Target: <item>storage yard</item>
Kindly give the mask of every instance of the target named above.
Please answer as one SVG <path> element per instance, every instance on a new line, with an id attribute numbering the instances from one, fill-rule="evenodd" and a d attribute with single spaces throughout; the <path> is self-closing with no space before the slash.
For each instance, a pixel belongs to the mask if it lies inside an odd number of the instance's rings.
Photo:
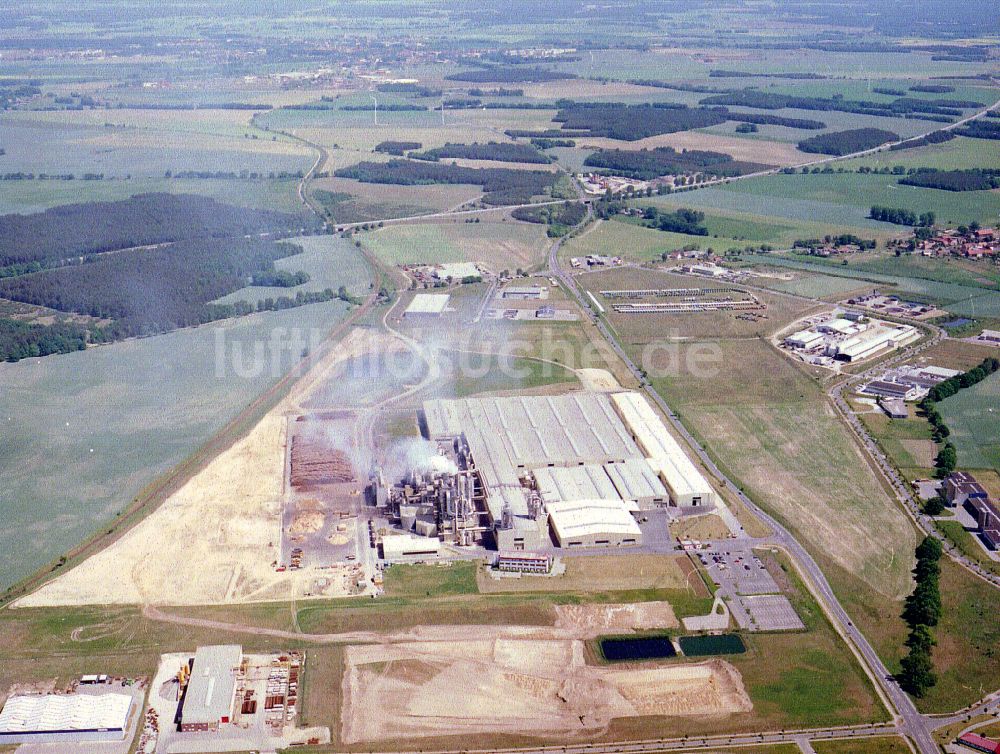
<path id="1" fill-rule="evenodd" d="M 305 670 L 304 655 L 296 651 L 271 654 L 245 654 L 239 645 L 200 646 L 194 654 L 163 654 L 150 694 L 148 716 L 159 721 L 152 748 L 146 751 L 168 752 L 181 751 L 240 751 L 250 749 L 275 749 L 303 743 L 325 743 L 329 741 L 329 731 L 324 728 L 300 729 L 296 727 L 300 710 L 301 687 Z"/>
<path id="2" fill-rule="evenodd" d="M 759 298 L 746 289 L 735 287 L 715 287 L 709 288 L 618 289 L 601 290 L 600 294 L 606 299 L 621 303 L 613 303 L 613 309 L 617 312 L 626 314 L 657 313 L 663 314 L 676 313 L 680 314 L 719 311 L 763 311 L 768 308 Z"/>
<path id="3" fill-rule="evenodd" d="M 588 735 L 601 730 L 614 718 L 651 715 L 721 718 L 753 709 L 738 672 L 725 661 L 620 669 L 586 664 L 583 641 L 520 638 L 512 637 L 467 641 L 415 642 L 378 646 L 352 646 L 346 649 L 341 740 L 347 744 L 476 733 L 561 736 Z"/>

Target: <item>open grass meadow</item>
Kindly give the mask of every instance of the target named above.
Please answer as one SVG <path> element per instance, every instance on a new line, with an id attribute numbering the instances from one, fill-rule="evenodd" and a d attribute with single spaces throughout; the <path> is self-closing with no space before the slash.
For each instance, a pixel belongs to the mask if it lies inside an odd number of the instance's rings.
<path id="1" fill-rule="evenodd" d="M 336 301 L 288 310 L 264 313 L 144 339 L 134 339 L 69 354 L 0 364 L 0 465 L 5 471 L 0 506 L 5 526 L 0 534 L 0 587 L 5 587 L 30 574 L 97 531 L 124 509 L 142 487 L 186 457 L 301 358 L 301 350 L 334 328 L 348 310 L 347 304 Z M 353 261 L 343 268 L 355 276 L 339 278 L 350 287 L 360 286 L 361 269 Z"/>
<path id="2" fill-rule="evenodd" d="M 933 463 L 937 448 L 931 438 L 930 424 L 923 418 L 916 417 L 911 407 L 911 417 L 906 419 L 891 419 L 880 410 L 874 408 L 871 412 L 858 414 L 869 433 L 894 464 L 908 479 L 927 478 L 933 473 Z"/>
<path id="3" fill-rule="evenodd" d="M 859 227 L 886 228 L 885 224 L 866 219 L 870 206 L 879 205 L 908 209 L 918 213 L 934 210 L 939 223 L 952 225 L 967 224 L 974 220 L 987 223 L 994 222 L 1000 211 L 1000 194 L 994 191 L 954 192 L 900 185 L 896 176 L 851 173 L 774 175 L 730 183 L 717 190 L 742 195 L 751 206 L 766 199 L 771 211 L 760 214 L 795 217 L 808 206 L 813 220 L 843 223 Z"/>
<path id="4" fill-rule="evenodd" d="M 960 391 L 955 395 L 941 402 L 938 407 L 951 433 L 950 440 L 956 445 L 959 467 L 973 469 L 979 468 L 1000 470 L 1000 373 L 992 375 L 976 385 Z"/>
<path id="5" fill-rule="evenodd" d="M 391 265 L 470 261 L 480 264 L 495 273 L 507 269 L 512 272 L 519 268 L 528 269 L 541 263 L 550 242 L 546 235 L 544 226 L 508 220 L 485 219 L 477 223 L 469 223 L 462 220 L 409 225 L 389 226 L 364 235 L 360 240 L 385 263 Z"/>
<path id="6" fill-rule="evenodd" d="M 847 264 L 831 265 L 813 261 L 794 255 L 771 254 L 767 258 L 767 264 L 857 280 L 860 286 L 864 285 L 897 295 L 902 298 L 931 303 L 954 314 L 989 317 L 1000 313 L 1000 292 L 982 287 L 884 273 L 854 268 L 848 259 Z"/>
<path id="7" fill-rule="evenodd" d="M 910 754 L 911 749 L 906 740 L 898 736 L 880 736 L 851 739 L 819 740 L 812 741 L 811 745 L 817 754 Z"/>

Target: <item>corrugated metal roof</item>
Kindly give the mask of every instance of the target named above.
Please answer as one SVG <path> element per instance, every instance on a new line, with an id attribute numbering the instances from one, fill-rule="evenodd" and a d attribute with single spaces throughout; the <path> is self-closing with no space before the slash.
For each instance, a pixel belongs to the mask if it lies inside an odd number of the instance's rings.
<path id="1" fill-rule="evenodd" d="M 549 519 L 560 541 L 575 538 L 608 535 L 641 537 L 641 530 L 623 502 L 619 500 L 569 500 L 545 504 Z"/>
<path id="2" fill-rule="evenodd" d="M 409 314 L 439 314 L 443 312 L 447 306 L 450 298 L 449 294 L 435 294 L 417 293 L 404 311 L 404 315 Z"/>
<path id="3" fill-rule="evenodd" d="M 78 732 L 107 730 L 112 731 L 125 729 L 133 701 L 131 695 L 116 693 L 90 694 L 22 696 L 9 697 L 0 714 L 0 734 L 15 734 L 57 732 Z"/>
<path id="4" fill-rule="evenodd" d="M 632 431 L 652 468 L 661 473 L 667 487 L 675 498 L 701 497 L 703 504 L 714 504 L 714 492 L 709 484 L 665 427 L 659 417 L 641 394 L 634 392 L 613 393 L 612 398 L 624 421 Z"/>

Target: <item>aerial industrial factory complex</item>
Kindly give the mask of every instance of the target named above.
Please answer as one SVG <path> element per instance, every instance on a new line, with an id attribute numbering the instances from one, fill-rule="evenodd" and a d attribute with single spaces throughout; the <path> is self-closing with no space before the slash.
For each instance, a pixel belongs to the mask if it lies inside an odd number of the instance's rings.
<path id="1" fill-rule="evenodd" d="M 415 469 L 389 491 L 376 490 L 376 503 L 406 531 L 460 545 L 482 545 L 504 551 L 538 550 L 555 543 L 561 548 L 634 546 L 642 544 L 643 535 L 635 516 L 653 507 L 669 507 L 677 512 L 705 512 L 716 506 L 716 493 L 680 447 L 643 396 L 633 391 L 610 394 L 580 393 L 559 396 L 480 398 L 426 401 L 423 408 L 427 436 L 436 443 L 441 456 L 429 469 Z"/>

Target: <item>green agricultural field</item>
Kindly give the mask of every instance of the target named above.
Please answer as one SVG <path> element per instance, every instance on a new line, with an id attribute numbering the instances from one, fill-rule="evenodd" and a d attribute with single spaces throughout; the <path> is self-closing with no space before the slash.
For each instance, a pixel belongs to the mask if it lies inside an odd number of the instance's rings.
<path id="1" fill-rule="evenodd" d="M 768 264 L 841 277 L 859 281 L 866 281 L 881 288 L 891 286 L 892 292 L 905 298 L 910 297 L 916 300 L 932 302 L 955 314 L 990 315 L 995 311 L 1000 311 L 1000 293 L 988 291 L 983 288 L 866 271 L 862 269 L 855 269 L 849 264 L 832 265 L 815 262 L 795 255 L 769 255 Z"/>
<path id="2" fill-rule="evenodd" d="M 965 468 L 992 468 L 1000 471 L 1000 373 L 996 373 L 974 386 L 960 391 L 955 395 L 939 403 L 938 407 L 951 433 L 950 439 L 957 448 L 959 466 Z"/>
<path id="3" fill-rule="evenodd" d="M 303 349 L 332 329 L 345 316 L 347 305 L 339 301 L 276 312 L 269 312 L 144 339 L 135 339 L 75 353 L 0 365 L 0 422 L 8 439 L 0 445 L 0 465 L 7 471 L 0 495 L 0 511 L 6 524 L 0 536 L 0 587 L 9 586 L 93 534 L 125 508 L 139 490 L 157 476 L 177 464 L 297 362 Z M 342 277 L 344 284 L 360 290 L 362 269 L 353 261 L 345 267 L 355 277 Z M 297 343 L 288 337 L 294 332 L 302 338 Z M 272 363 L 271 341 L 278 346 Z"/>
<path id="4" fill-rule="evenodd" d="M 861 290 L 866 290 L 871 287 L 853 279 L 813 273 L 795 273 L 796 277 L 792 280 L 785 280 L 765 277 L 755 278 L 751 281 L 753 285 L 804 297 L 828 300 L 839 299 Z"/>
<path id="5" fill-rule="evenodd" d="M 290 288 L 255 286 L 250 286 L 234 292 L 216 301 L 215 303 L 233 303 L 241 300 L 256 303 L 267 298 L 277 298 L 283 296 L 293 297 L 299 292 L 313 292 L 331 288 L 336 292 L 341 285 L 345 285 L 350 293 L 362 299 L 369 292 L 370 278 L 368 265 L 349 240 L 337 236 L 322 235 L 297 238 L 289 242 L 302 248 L 302 253 L 280 259 L 273 263 L 276 269 L 293 273 L 303 271 L 309 274 L 310 280 L 304 284 Z"/>
<path id="6" fill-rule="evenodd" d="M 162 177 L 155 178 L 134 178 L 127 180 L 81 181 L 0 181 L 0 214 L 39 212 L 54 206 L 85 201 L 112 201 L 126 199 L 136 194 L 155 192 L 198 194 L 238 206 L 277 210 L 294 213 L 303 211 L 297 195 L 298 180 L 229 180 L 167 179 Z"/>
<path id="7" fill-rule="evenodd" d="M 653 384 L 726 472 L 756 500 L 786 523 L 818 560 L 850 612 L 889 661 L 895 661 L 904 628 L 898 617 L 900 600 L 911 590 L 910 568 L 917 536 L 902 510 L 897 507 L 864 460 L 848 432 L 827 405 L 818 386 L 799 367 L 764 341 L 723 341 L 680 344 L 679 367 L 653 379 Z M 720 355 L 713 369 L 687 364 L 686 354 L 708 345 Z"/>
<path id="8" fill-rule="evenodd" d="M 388 265 L 470 261 L 479 263 L 496 272 L 505 269 L 529 268 L 542 262 L 549 241 L 546 236 L 544 226 L 508 220 L 504 221 L 482 219 L 480 223 L 468 223 L 463 220 L 445 222 L 390 226 L 361 236 L 362 243 Z"/>
<path id="9" fill-rule="evenodd" d="M 850 270 L 859 271 L 981 288 L 994 292 L 1000 284 L 1000 269 L 988 261 L 957 258 L 924 257 L 914 254 L 898 255 L 877 252 L 852 255 L 847 259 Z M 807 260 L 810 264 L 821 265 L 831 268 L 831 274 L 840 274 L 844 269 L 844 259 L 815 257 Z M 803 261 L 802 257 L 789 257 Z"/>
<path id="10" fill-rule="evenodd" d="M 1000 213 L 1000 193 L 989 191 L 954 192 L 899 185 L 897 176 L 849 173 L 790 175 L 779 174 L 730 183 L 718 191 L 741 195 L 752 204 L 744 209 L 752 211 L 758 201 L 766 199 L 769 211 L 761 214 L 798 217 L 807 206 L 812 216 L 801 218 L 830 222 L 841 222 L 858 227 L 886 228 L 884 224 L 865 219 L 871 206 L 878 205 L 902 208 L 916 212 L 935 211 L 939 223 L 954 225 L 966 224 L 974 220 L 987 223 L 994 222 Z"/>
<path id="11" fill-rule="evenodd" d="M 933 461 L 938 448 L 931 439 L 930 425 L 924 418 L 890 419 L 880 411 L 859 414 L 869 432 L 896 467 L 910 480 L 929 477 L 933 471 Z"/>
<path id="12" fill-rule="evenodd" d="M 892 167 L 899 165 L 906 167 L 926 167 L 943 169 L 1000 168 L 1000 156 L 995 149 L 989 149 L 983 140 L 964 137 L 957 137 L 947 142 L 904 150 L 880 152 L 872 155 L 842 162 L 837 164 L 853 170 L 861 166 L 877 168 Z"/>

